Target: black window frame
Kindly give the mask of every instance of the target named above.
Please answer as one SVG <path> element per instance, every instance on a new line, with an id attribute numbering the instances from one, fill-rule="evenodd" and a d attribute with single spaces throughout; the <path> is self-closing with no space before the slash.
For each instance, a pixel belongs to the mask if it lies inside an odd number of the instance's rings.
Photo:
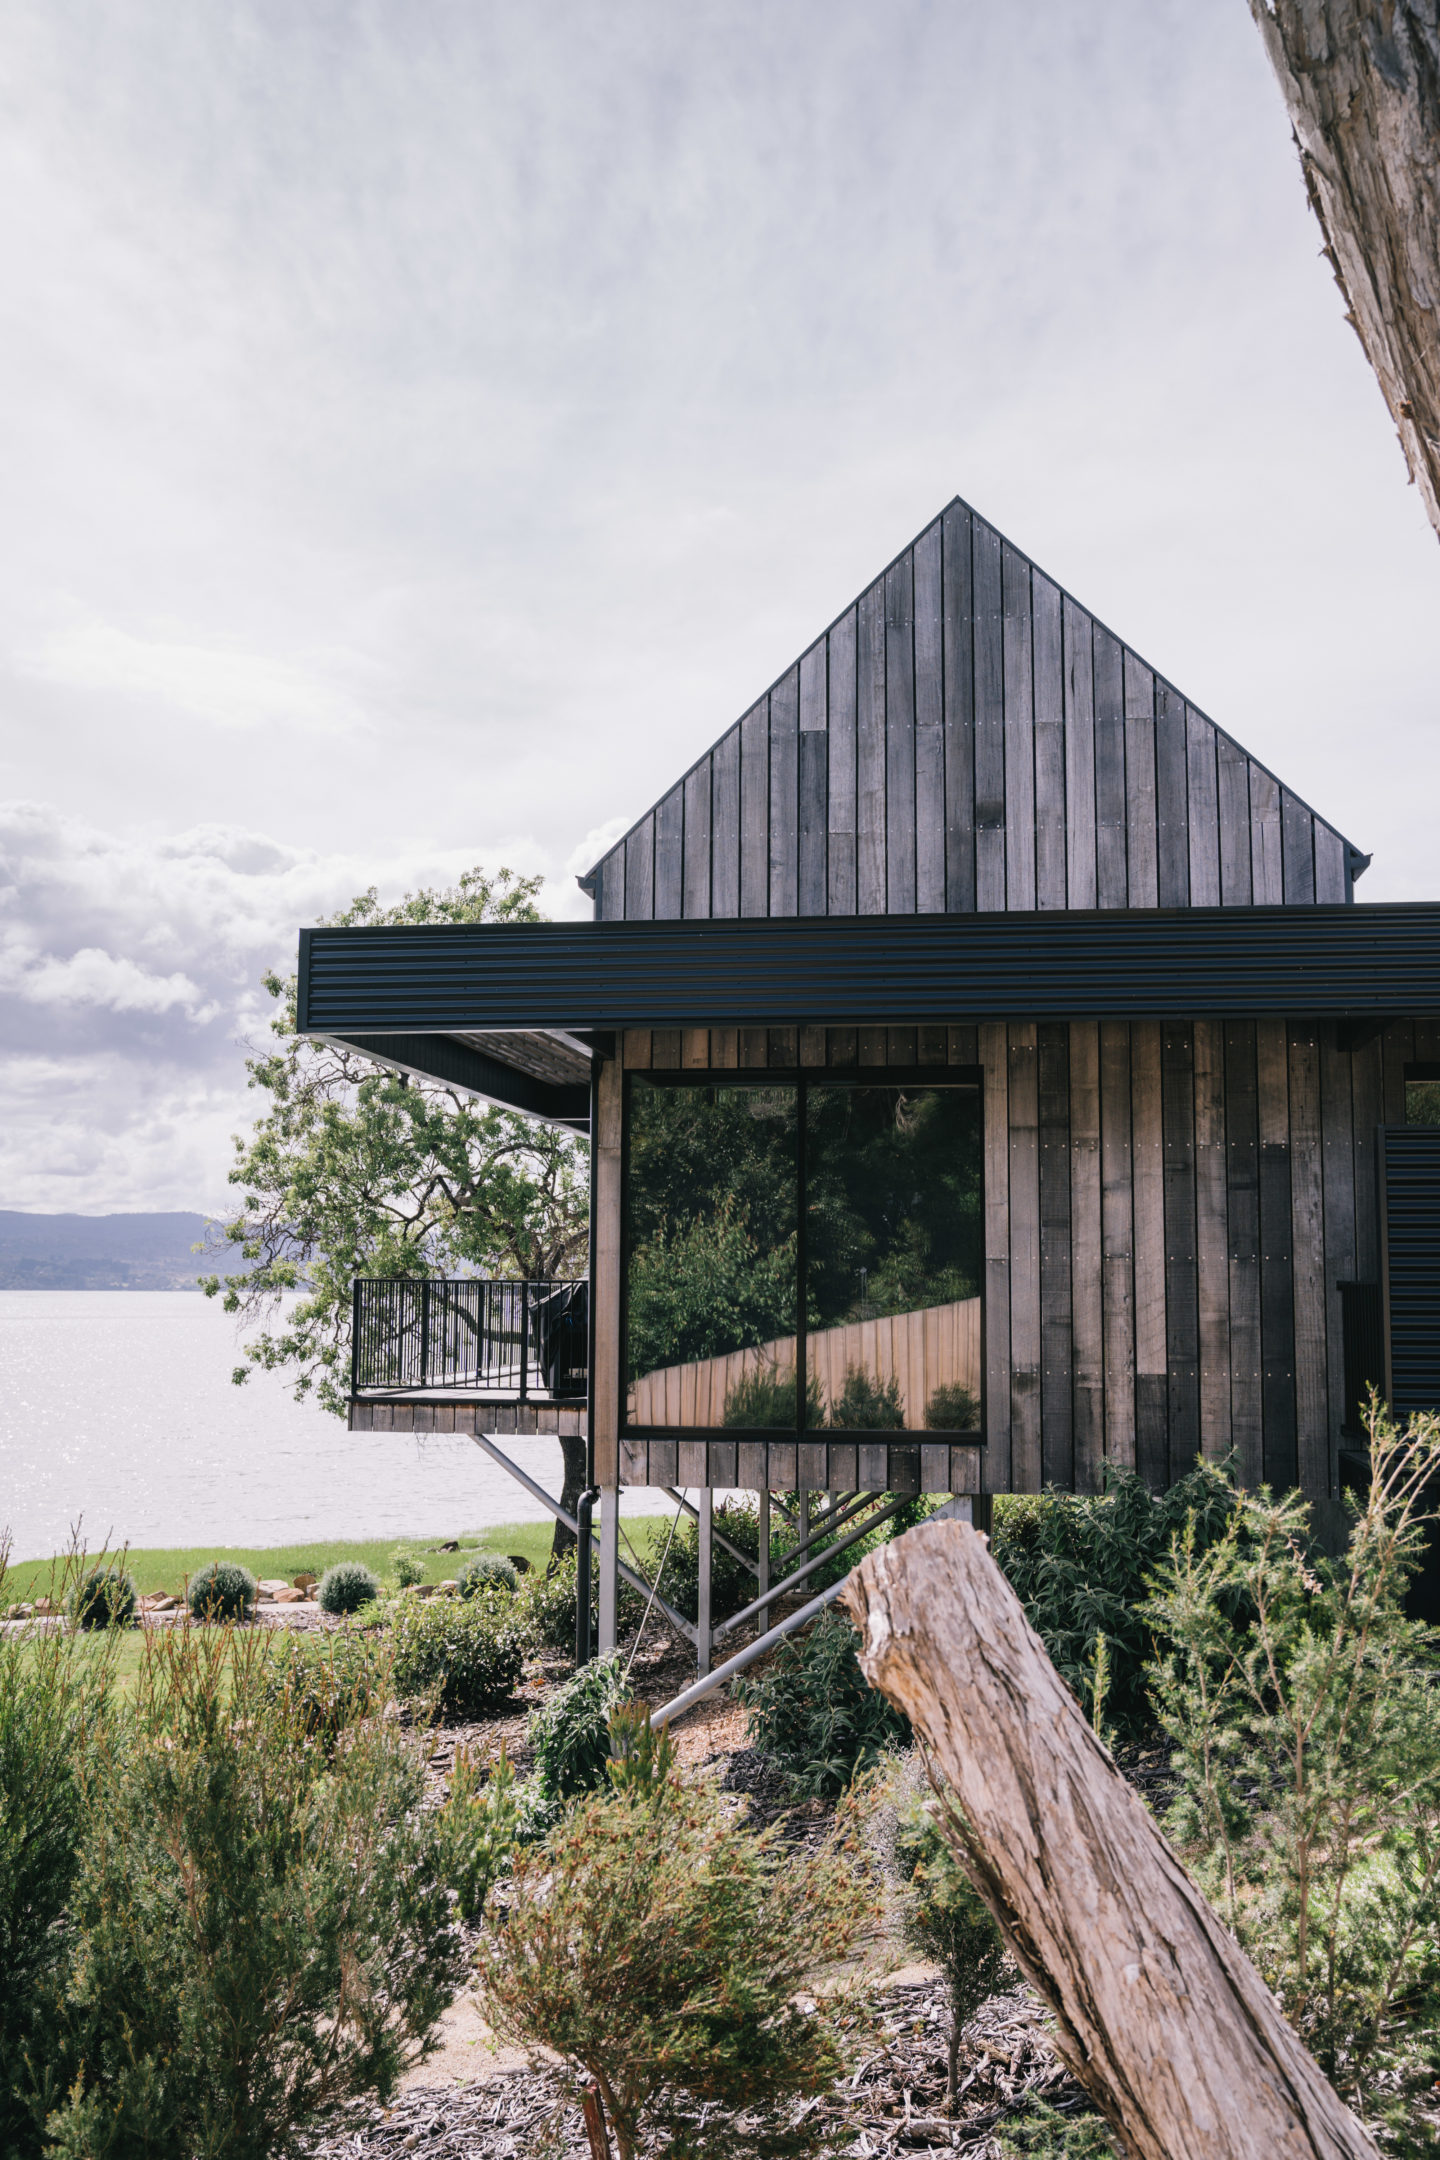
<path id="1" fill-rule="evenodd" d="M 987 1360 L 981 1359 L 979 1428 L 967 1430 L 830 1428 L 813 1429 L 801 1424 L 755 1428 L 634 1424 L 627 1413 L 630 1255 L 630 1152 L 632 1081 L 669 1088 L 739 1086 L 795 1088 L 797 1095 L 797 1260 L 796 1396 L 797 1418 L 806 1396 L 808 1326 L 805 1311 L 806 1210 L 805 1117 L 806 1092 L 809 1087 L 897 1088 L 945 1089 L 975 1094 L 980 1115 L 980 1217 L 983 1248 L 985 1212 L 985 1090 L 982 1066 L 881 1066 L 830 1067 L 631 1068 L 625 1071 L 622 1103 L 621 1186 L 619 1381 L 619 1437 L 627 1439 L 789 1443 L 825 1441 L 831 1444 L 865 1442 L 985 1445 Z M 982 1345 L 985 1340 L 986 1294 L 983 1249 L 978 1284 Z"/>

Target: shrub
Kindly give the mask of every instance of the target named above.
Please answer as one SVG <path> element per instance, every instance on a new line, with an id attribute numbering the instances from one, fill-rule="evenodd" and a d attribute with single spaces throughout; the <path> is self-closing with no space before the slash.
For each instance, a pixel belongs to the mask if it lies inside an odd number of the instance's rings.
<path id="1" fill-rule="evenodd" d="M 1188 1529 L 1177 1537 L 1149 1617 L 1173 1645 L 1154 1673 L 1154 1690 L 1182 1784 L 1168 1825 L 1198 1878 L 1337 2088 L 1389 2122 L 1404 2150 L 1419 2130 L 1404 2118 L 1418 2086 L 1436 2077 L 1435 2025 L 1440 2017 L 1440 1729 L 1435 1718 L 1437 1635 L 1404 1615 L 1405 1590 L 1424 1553 L 1427 1520 L 1423 1504 L 1440 1449 L 1440 1417 L 1419 1416 L 1403 1437 L 1381 1411 L 1371 1411 L 1371 1487 L 1339 1560 L 1308 1554 L 1308 1506 L 1295 1496 L 1241 1493 L 1222 1535 L 1205 1546 Z"/>
<path id="2" fill-rule="evenodd" d="M 208 1562 L 190 1579 L 187 1596 L 190 1612 L 198 1620 L 231 1621 L 244 1619 L 254 1605 L 258 1586 L 250 1571 L 237 1563 L 221 1561 Z"/>
<path id="3" fill-rule="evenodd" d="M 528 1616 L 518 1602 L 492 1590 L 480 1590 L 468 1600 L 404 1601 L 394 1618 L 392 1633 L 392 1681 L 399 1696 L 429 1699 L 440 1716 L 469 1719 L 486 1715 L 508 1700 L 522 1672 L 530 1638 Z"/>
<path id="4" fill-rule="evenodd" d="M 595 1659 L 573 1675 L 544 1705 L 531 1714 L 528 1731 L 540 1794 L 547 1803 L 560 1805 L 604 1785 L 610 1753 L 609 1712 L 622 1697 L 623 1685 L 617 1658 Z"/>
<path id="5" fill-rule="evenodd" d="M 377 1599 L 381 1590 L 381 1583 L 364 1563 L 353 1560 L 336 1562 L 326 1570 L 320 1581 L 317 1596 L 321 1610 L 336 1616 L 352 1614 Z"/>
<path id="6" fill-rule="evenodd" d="M 782 1375 L 772 1362 L 751 1368 L 726 1393 L 721 1422 L 726 1428 L 759 1429 L 785 1428 L 794 1429 L 796 1421 L 797 1377 L 793 1368 Z M 807 1427 L 814 1430 L 824 1424 L 824 1404 L 817 1379 L 811 1377 L 807 1383 Z"/>
<path id="7" fill-rule="evenodd" d="M 260 1689 L 268 1707 L 276 1707 L 290 1728 L 333 1751 L 342 1734 L 354 1724 L 381 1712 L 389 1696 L 389 1662 L 362 1635 L 347 1634 L 282 1634 L 275 1645 Z"/>
<path id="8" fill-rule="evenodd" d="M 699 1525 L 695 1518 L 683 1513 L 672 1535 L 659 1589 L 673 1607 L 692 1622 L 697 1618 L 699 1574 Z M 750 1603 L 757 1594 L 757 1577 L 716 1538 L 712 1548 L 712 1620 L 717 1624 Z M 722 1502 L 714 1508 L 713 1528 L 752 1560 L 759 1556 L 759 1518 L 754 1504 L 748 1500 Z M 771 1529 L 772 1579 L 778 1579 L 787 1557 L 783 1527 L 777 1520 Z"/>
<path id="9" fill-rule="evenodd" d="M 132 1577 L 122 1567 L 103 1565 L 88 1569 L 72 1587 L 65 1606 L 75 1626 L 88 1630 L 128 1624 L 134 1617 L 138 1600 L 137 1588 Z"/>
<path id="10" fill-rule="evenodd" d="M 1008 1956 L 996 1924 L 934 1816 L 911 1761 L 893 1781 L 890 1796 L 897 1815 L 892 1852 L 902 1887 L 902 1924 L 908 1942 L 923 1956 L 942 1967 L 951 2009 L 948 2051 L 947 2104 L 953 2113 L 957 2098 L 959 2041 L 964 2028 L 978 2009 L 1005 1984 Z"/>
<path id="11" fill-rule="evenodd" d="M 457 1748 L 452 1769 L 449 1795 L 436 1820 L 444 1878 L 456 1894 L 461 1918 L 472 1924 L 479 1921 L 494 1883 L 508 1870 L 520 1831 L 521 1805 L 516 1790 L 514 1771 L 503 1750 L 487 1782 L 483 1779 L 471 1749 Z"/>
<path id="12" fill-rule="evenodd" d="M 873 1377 L 862 1367 L 848 1366 L 840 1394 L 831 1400 L 828 1422 L 831 1428 L 862 1431 L 903 1430 L 905 1421 L 903 1404 L 898 1379 L 893 1376 L 886 1382 Z"/>
<path id="13" fill-rule="evenodd" d="M 885 1751 L 909 1741 L 909 1722 L 866 1682 L 856 1657 L 857 1632 L 846 1617 L 828 1610 L 799 1637 L 784 1638 L 759 1674 L 742 1676 L 735 1684 L 735 1694 L 748 1711 L 755 1744 L 779 1766 L 797 1796 L 832 1797 L 843 1791 L 857 1773 L 875 1766 Z"/>
<path id="14" fill-rule="evenodd" d="M 1145 1667 L 1157 1648 L 1155 1618 L 1147 1608 L 1150 1578 L 1166 1557 L 1172 1537 L 1193 1517 L 1196 1550 L 1201 1553 L 1223 1534 L 1237 1507 L 1237 1493 L 1222 1470 L 1203 1464 L 1169 1490 L 1154 1496 L 1135 1473 L 1111 1474 L 1101 1495 L 1083 1496 L 1047 1492 L 997 1516 L 991 1547 L 1056 1667 L 1079 1700 L 1094 1712 L 1097 1658 L 1103 1656 L 1108 1669 L 1108 1693 L 1103 1707 L 1125 1733 L 1149 1722 Z"/>
<path id="15" fill-rule="evenodd" d="M 365 2093 L 387 2094 L 458 1988 L 464 1960 L 441 1875 L 433 1820 L 421 1807 L 422 1769 L 404 1735 L 379 1718 L 353 1727 L 331 1763 L 299 1734 L 267 1692 L 263 1639 L 167 1632 L 150 1640 L 129 1717 L 112 1720 L 82 1766 L 86 1832 L 67 1912 L 72 1961 L 58 2033 L 66 2096 L 49 2117 L 47 2151 L 58 2159 L 187 2160 L 198 2154 L 268 2160 Z"/>
<path id="16" fill-rule="evenodd" d="M 467 1599 L 483 1586 L 492 1586 L 510 1593 L 518 1591 L 520 1580 L 519 1575 L 512 1562 L 504 1556 L 497 1553 L 481 1552 L 461 1570 L 458 1579 L 459 1594 Z"/>
<path id="17" fill-rule="evenodd" d="M 577 1564 L 573 1549 L 553 1562 L 544 1573 L 534 1573 L 525 1583 L 520 1601 L 536 1641 L 546 1647 L 567 1653 L 574 1650 L 577 1610 Z M 638 1626 L 645 1609 L 646 1599 L 621 1578 L 618 1588 L 617 1625 L 622 1634 Z M 598 1629 L 598 1564 L 592 1571 L 591 1596 L 592 1641 Z"/>
<path id="18" fill-rule="evenodd" d="M 621 2160 L 633 2160 L 642 2139 L 672 2153 L 709 2151 L 732 2154 L 811 2150 L 828 2133 L 816 2120 L 785 2124 L 790 2102 L 827 2091 L 841 2071 L 845 1998 L 831 1978 L 874 1912 L 844 1829 L 814 1851 L 782 1852 L 773 1831 L 756 1835 L 738 1823 L 723 1795 L 669 1780 L 656 1792 L 619 1791 L 580 1800 L 542 1848 L 516 1855 L 507 1924 L 482 1938 L 478 1963 L 485 2016 L 499 2035 L 527 2046 L 547 2045 L 591 2091 L 599 2140 L 608 2113 Z"/>
<path id="19" fill-rule="evenodd" d="M 925 1407 L 924 1420 L 925 1429 L 947 1431 L 972 1431 L 978 1427 L 980 1414 L 978 1401 L 971 1390 L 959 1383 L 944 1383 L 933 1391 Z"/>
<path id="20" fill-rule="evenodd" d="M 391 1556 L 391 1572 L 396 1585 L 402 1589 L 415 1586 L 424 1580 L 425 1566 L 418 1556 L 404 1548 L 398 1548 Z"/>

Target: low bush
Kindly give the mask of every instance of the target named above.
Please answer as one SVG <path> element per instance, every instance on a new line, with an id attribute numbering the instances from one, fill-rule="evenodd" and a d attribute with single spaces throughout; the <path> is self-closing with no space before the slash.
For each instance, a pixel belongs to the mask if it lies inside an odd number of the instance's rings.
<path id="1" fill-rule="evenodd" d="M 404 1734 L 380 1718 L 351 1727 L 333 1760 L 307 1745 L 267 1690 L 263 1638 L 166 1631 L 149 1642 L 129 1715 L 111 1719 L 81 1760 L 85 1831 L 67 1903 L 68 1980 L 53 2020 L 55 2094 L 46 2125 L 46 2152 L 56 2160 L 271 2160 L 364 2094 L 386 2097 L 456 1991 L 465 1970 L 431 1815 L 422 1809 L 423 1770 Z"/>
<path id="2" fill-rule="evenodd" d="M 492 1586 L 513 1594 L 520 1586 L 520 1577 L 512 1562 L 499 1553 L 481 1552 L 461 1570 L 457 1579 L 460 1596 L 468 1598 L 482 1587 Z"/>
<path id="3" fill-rule="evenodd" d="M 641 2146 L 671 2153 L 800 2154 L 821 2145 L 830 2131 L 795 2104 L 829 2089 L 843 2070 L 849 1998 L 834 1977 L 874 1913 L 873 1899 L 845 1829 L 814 1850 L 790 1851 L 742 1827 L 722 1794 L 665 1780 L 579 1800 L 542 1847 L 516 1855 L 506 1925 L 482 1938 L 478 1965 L 484 2013 L 499 2036 L 528 2047 L 543 2044 L 560 2056 L 587 2102 L 597 2151 L 610 2123 L 621 2160 L 634 2160 Z"/>
<path id="4" fill-rule="evenodd" d="M 857 1773 L 876 1766 L 886 1751 L 909 1742 L 909 1722 L 866 1682 L 856 1657 L 857 1632 L 846 1617 L 828 1610 L 800 1636 L 784 1639 L 758 1674 L 743 1675 L 735 1684 L 735 1694 L 748 1712 L 753 1743 L 775 1762 L 798 1797 L 833 1797 L 843 1791 Z"/>
<path id="5" fill-rule="evenodd" d="M 979 1427 L 980 1415 L 978 1399 L 970 1389 L 958 1383 L 945 1383 L 936 1388 L 929 1397 L 924 1413 L 925 1429 L 944 1431 L 973 1431 Z"/>
<path id="6" fill-rule="evenodd" d="M 553 1650 L 571 1652 L 574 1648 L 578 1599 L 576 1558 L 573 1550 L 555 1560 L 544 1573 L 535 1572 L 526 1580 L 519 1601 L 537 1643 Z M 618 1586 L 617 1625 L 622 1636 L 639 1626 L 647 1600 L 622 1578 Z M 592 1642 L 598 1631 L 598 1563 L 592 1571 L 591 1600 L 591 1624 Z"/>
<path id="7" fill-rule="evenodd" d="M 470 1599 L 402 1600 L 394 1615 L 391 1636 L 393 1688 L 400 1697 L 426 1699 L 443 1718 L 472 1718 L 487 1715 L 507 1701 L 521 1675 L 532 1638 L 529 1615 L 520 1602 L 492 1589 L 478 1591 Z"/>
<path id="8" fill-rule="evenodd" d="M 367 1637 L 353 1633 L 313 1635 L 284 1633 L 276 1643 L 259 1689 L 267 1708 L 277 1709 L 287 1726 L 332 1752 L 347 1728 L 382 1711 L 390 1693 L 389 1661 Z"/>
<path id="9" fill-rule="evenodd" d="M 76 1626 L 88 1630 L 128 1624 L 134 1619 L 138 1601 L 137 1587 L 132 1577 L 120 1566 L 102 1565 L 88 1570 L 76 1581 L 66 1601 L 67 1613 Z"/>
<path id="10" fill-rule="evenodd" d="M 244 1619 L 253 1607 L 258 1587 L 255 1577 L 243 1566 L 233 1562 L 211 1561 L 203 1566 L 189 1581 L 187 1599 L 190 1612 L 197 1620 L 220 1621 L 236 1621 Z"/>
<path id="11" fill-rule="evenodd" d="M 436 1817 L 444 1878 L 456 1894 L 461 1917 L 472 1925 L 480 1920 L 493 1885 L 509 1869 L 520 1832 L 522 1812 L 514 1772 L 503 1750 L 488 1779 L 484 1779 L 471 1749 L 457 1748 L 452 1768 L 449 1795 Z"/>
<path id="12" fill-rule="evenodd" d="M 892 1851 L 901 1887 L 901 1919 L 907 1941 L 923 1957 L 939 1965 L 945 1978 L 950 2011 L 946 2105 L 953 2111 L 957 2099 L 959 2043 L 965 2026 L 982 2005 L 1007 1983 L 1008 1958 L 1000 1931 L 932 1812 L 932 1799 L 912 1760 L 892 1782 L 890 1798 L 897 1815 Z"/>
<path id="13" fill-rule="evenodd" d="M 623 1697 L 623 1683 L 618 1658 L 596 1659 L 583 1667 L 531 1716 L 527 1734 L 534 1756 L 536 1782 L 540 1797 L 553 1808 L 604 1785 L 610 1753 L 609 1713 Z"/>
<path id="14" fill-rule="evenodd" d="M 378 1598 L 381 1591 L 380 1581 L 362 1561 L 348 1560 L 338 1562 L 327 1568 L 320 1581 L 317 1596 L 321 1610 L 335 1616 L 351 1615 Z"/>
<path id="15" fill-rule="evenodd" d="M 391 1574 L 397 1586 L 402 1589 L 412 1587 L 423 1581 L 425 1576 L 425 1566 L 418 1556 L 406 1548 L 398 1548 L 391 1556 Z"/>
<path id="16" fill-rule="evenodd" d="M 744 1499 L 724 1501 L 714 1508 L 713 1527 L 720 1535 L 713 1542 L 711 1576 L 712 1618 L 716 1625 L 751 1602 L 757 1593 L 756 1575 L 720 1541 L 721 1536 L 754 1562 L 759 1554 L 759 1518 L 754 1502 Z M 693 1517 L 682 1513 L 669 1544 L 659 1588 L 669 1604 L 693 1623 L 697 1619 L 699 1574 L 699 1524 Z M 783 1523 L 774 1518 L 771 1532 L 772 1580 L 784 1571 L 787 1546 Z"/>

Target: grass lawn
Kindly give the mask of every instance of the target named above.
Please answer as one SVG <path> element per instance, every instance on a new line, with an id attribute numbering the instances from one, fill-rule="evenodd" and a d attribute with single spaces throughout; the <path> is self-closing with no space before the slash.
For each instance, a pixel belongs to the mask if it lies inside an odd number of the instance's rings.
<path id="1" fill-rule="evenodd" d="M 225 1559 L 245 1565 L 258 1578 L 292 1578 L 301 1571 L 321 1576 L 329 1565 L 343 1559 L 359 1559 L 384 1581 L 397 1548 L 413 1551 L 425 1568 L 424 1580 L 436 1582 L 456 1576 L 468 1553 L 487 1551 L 524 1555 L 533 1568 L 544 1568 L 551 1549 L 552 1527 L 545 1523 L 503 1524 L 481 1532 L 459 1536 L 460 1552 L 440 1552 L 435 1549 L 452 1533 L 439 1532 L 431 1536 L 360 1541 L 333 1540 L 265 1548 L 200 1547 L 167 1549 L 130 1549 L 123 1558 L 142 1595 L 160 1589 L 179 1596 L 187 1579 L 210 1559 Z M 13 1562 L 0 1581 L 0 1611 L 7 1604 L 49 1594 L 53 1580 L 58 1588 L 64 1563 L 55 1558 Z M 664 1522 L 662 1517 L 625 1518 L 625 1528 L 641 1552 L 646 1549 L 653 1525 Z M 91 1565 L 101 1556 L 89 1555 Z"/>

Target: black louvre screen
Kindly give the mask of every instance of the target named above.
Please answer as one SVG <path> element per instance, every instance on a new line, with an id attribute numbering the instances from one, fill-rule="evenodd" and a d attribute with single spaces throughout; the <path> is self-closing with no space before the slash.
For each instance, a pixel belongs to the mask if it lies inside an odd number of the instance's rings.
<path id="1" fill-rule="evenodd" d="M 1385 1127 L 1382 1138 L 1386 1211 L 1388 1311 L 1392 1409 L 1399 1418 L 1417 1411 L 1440 1409 L 1440 1126 Z"/>
<path id="2" fill-rule="evenodd" d="M 1343 1342 L 1344 1402 L 1343 1438 L 1362 1441 L 1368 1437 L 1366 1421 L 1369 1392 L 1372 1386 L 1383 1396 L 1387 1387 L 1383 1316 L 1383 1291 L 1380 1282 L 1341 1281 L 1337 1286 L 1341 1299 Z"/>

